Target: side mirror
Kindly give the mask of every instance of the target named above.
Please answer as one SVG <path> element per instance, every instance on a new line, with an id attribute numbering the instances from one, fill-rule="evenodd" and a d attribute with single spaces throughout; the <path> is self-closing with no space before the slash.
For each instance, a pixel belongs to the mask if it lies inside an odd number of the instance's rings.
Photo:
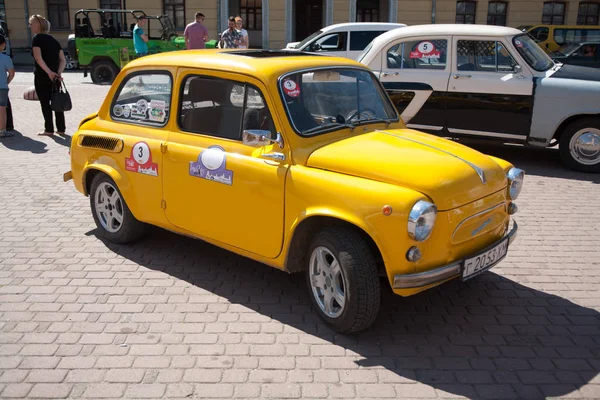
<path id="1" fill-rule="evenodd" d="M 519 74 L 522 73 L 522 66 L 520 65 L 515 65 L 514 70 L 515 74 Z"/>
<path id="2" fill-rule="evenodd" d="M 242 138 L 243 144 L 253 147 L 261 147 L 271 143 L 277 143 L 282 150 L 284 145 L 282 136 L 278 131 L 276 138 L 274 139 L 271 138 L 271 132 L 267 130 L 244 130 L 242 134 Z"/>

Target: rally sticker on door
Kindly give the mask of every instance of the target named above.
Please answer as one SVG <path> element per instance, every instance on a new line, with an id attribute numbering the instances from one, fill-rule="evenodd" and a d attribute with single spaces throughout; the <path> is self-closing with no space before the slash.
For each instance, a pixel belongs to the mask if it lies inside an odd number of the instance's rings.
<path id="1" fill-rule="evenodd" d="M 152 162 L 152 155 L 149 147 L 147 143 L 142 141 L 143 142 L 138 142 L 133 146 L 130 157 L 125 159 L 125 164 L 126 170 L 143 174 L 154 176 L 158 176 L 158 164 Z"/>
<path id="2" fill-rule="evenodd" d="M 410 59 L 436 58 L 440 58 L 440 50 L 436 49 L 433 43 L 429 41 L 424 41 L 419 44 L 415 50 L 410 53 Z"/>
<path id="3" fill-rule="evenodd" d="M 227 158 L 225 150 L 219 146 L 211 146 L 200 153 L 196 162 L 190 161 L 189 174 L 200 178 L 209 180 L 228 185 L 232 185 L 233 177 L 233 171 L 226 169 L 226 162 Z"/>

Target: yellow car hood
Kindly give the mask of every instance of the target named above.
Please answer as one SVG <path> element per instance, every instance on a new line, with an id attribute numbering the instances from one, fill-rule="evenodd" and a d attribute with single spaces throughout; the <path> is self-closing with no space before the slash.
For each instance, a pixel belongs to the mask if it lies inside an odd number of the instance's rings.
<path id="1" fill-rule="evenodd" d="M 433 200 L 439 210 L 449 210 L 469 203 L 505 188 L 507 183 L 506 175 L 501 166 L 488 156 L 462 145 L 431 135 L 408 129 L 376 131 L 348 138 L 325 146 L 313 152 L 308 159 L 307 166 L 389 183 L 412 189 L 426 195 Z"/>

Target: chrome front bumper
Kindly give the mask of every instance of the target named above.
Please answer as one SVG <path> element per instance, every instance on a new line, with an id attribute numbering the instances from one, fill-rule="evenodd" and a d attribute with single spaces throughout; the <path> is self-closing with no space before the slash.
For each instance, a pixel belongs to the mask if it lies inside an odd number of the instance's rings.
<path id="1" fill-rule="evenodd" d="M 441 282 L 458 276 L 461 274 L 463 264 L 466 258 L 454 261 L 450 264 L 424 272 L 404 275 L 394 275 L 393 289 L 406 289 L 417 288 Z M 509 245 L 513 242 L 517 235 L 518 225 L 514 220 L 513 222 L 513 226 L 509 233 L 508 233 L 501 239 L 477 253 L 483 253 L 497 245 L 508 237 Z M 470 258 L 477 255 L 476 253 L 467 258 Z"/>

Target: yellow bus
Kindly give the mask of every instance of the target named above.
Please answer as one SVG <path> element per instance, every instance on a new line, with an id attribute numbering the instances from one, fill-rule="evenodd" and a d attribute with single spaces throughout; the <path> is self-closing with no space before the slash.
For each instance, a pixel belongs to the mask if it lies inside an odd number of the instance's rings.
<path id="1" fill-rule="evenodd" d="M 527 31 L 546 52 L 550 54 L 558 50 L 563 46 L 570 43 L 589 42 L 600 42 L 600 26 L 568 25 L 536 25 L 529 28 Z"/>

